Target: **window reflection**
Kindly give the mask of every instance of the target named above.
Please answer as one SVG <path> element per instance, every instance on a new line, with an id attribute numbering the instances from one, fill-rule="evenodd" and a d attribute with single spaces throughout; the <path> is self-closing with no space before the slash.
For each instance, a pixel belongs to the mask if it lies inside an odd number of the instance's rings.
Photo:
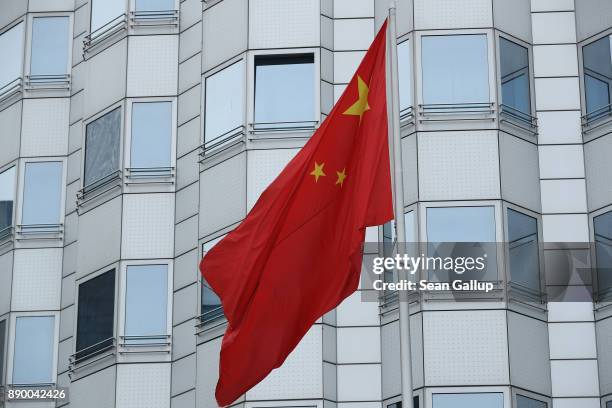
<path id="1" fill-rule="evenodd" d="M 30 74 L 34 76 L 41 75 L 64 75 L 68 73 L 68 53 L 69 31 L 69 17 L 43 17 L 41 18 L 33 18 L 32 27 L 32 40 L 31 51 Z"/>
<path id="2" fill-rule="evenodd" d="M 125 8 L 126 4 L 126 0 L 91 0 L 91 26 L 90 33 L 102 28 L 107 28 L 106 25 L 126 12 Z"/>
<path id="3" fill-rule="evenodd" d="M 25 164 L 22 218 L 21 223 L 24 225 L 56 225 L 60 223 L 61 205 L 62 181 L 62 162 L 31 162 Z"/>
<path id="4" fill-rule="evenodd" d="M 204 139 L 205 143 L 209 143 L 213 141 L 222 139 L 224 135 L 230 137 L 244 122 L 244 61 L 241 60 L 206 78 L 205 83 L 205 130 Z"/>
<path id="5" fill-rule="evenodd" d="M 13 224 L 13 214 L 15 190 L 15 167 L 11 167 L 0 174 L 0 238 L 4 237 L 9 232 L 8 230 Z"/>
<path id="6" fill-rule="evenodd" d="M 85 157 L 84 186 L 90 186 L 119 170 L 120 134 L 121 136 L 121 108 L 117 108 L 110 112 L 90 123 L 86 126 Z"/>
<path id="7" fill-rule="evenodd" d="M 610 36 L 606 36 L 594 42 L 583 47 L 584 82 L 585 88 L 585 96 L 587 120 L 594 120 L 608 116 L 611 112 L 610 107 L 610 87 L 612 83 L 612 44 Z"/>
<path id="8" fill-rule="evenodd" d="M 132 103 L 131 145 L 130 162 L 130 167 L 136 169 L 159 168 L 166 168 L 171 166 L 172 102 L 145 102 L 145 103 Z"/>
<path id="9" fill-rule="evenodd" d="M 16 318 L 14 355 L 13 358 L 13 370 L 12 383 L 17 385 L 36 384 L 48 384 L 53 382 L 53 367 L 55 326 L 55 320 L 53 316 L 24 316 Z"/>
<path id="10" fill-rule="evenodd" d="M 0 58 L 2 62 L 0 65 L 0 95 L 4 90 L 3 88 L 10 84 L 17 79 L 22 77 L 23 45 L 24 27 L 24 23 L 20 23 L 0 35 Z"/>
<path id="11" fill-rule="evenodd" d="M 604 300 L 612 298 L 612 211 L 594 218 L 594 232 L 596 253 L 597 271 L 597 277 L 599 300 Z"/>
<path id="12" fill-rule="evenodd" d="M 504 38 L 500 37 L 500 57 L 501 69 L 502 103 L 507 113 L 519 119 L 531 122 L 530 116 L 531 112 L 529 73 L 529 58 L 528 49 Z"/>
<path id="13" fill-rule="evenodd" d="M 547 408 L 547 403 L 537 400 L 520 395 L 516 395 L 517 408 Z"/>
<path id="14" fill-rule="evenodd" d="M 538 233 L 537 220 L 534 218 L 508 208 L 507 214 L 509 250 L 510 280 L 514 289 L 524 293 L 524 295 L 539 296 L 541 288 L 540 284 L 539 263 Z"/>
<path id="15" fill-rule="evenodd" d="M 155 343 L 166 342 L 165 337 L 167 333 L 168 275 L 168 265 L 129 265 L 126 271 L 126 282 L 125 329 L 126 343 Z"/>

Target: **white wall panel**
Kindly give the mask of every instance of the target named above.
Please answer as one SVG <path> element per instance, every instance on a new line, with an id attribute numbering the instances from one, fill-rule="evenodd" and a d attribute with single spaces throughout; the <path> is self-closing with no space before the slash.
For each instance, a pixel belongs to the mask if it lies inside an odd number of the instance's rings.
<path id="1" fill-rule="evenodd" d="M 536 106 L 536 110 L 563 110 L 580 109 L 580 102 L 579 83 L 578 78 L 535 78 Z"/>
<path id="2" fill-rule="evenodd" d="M 536 212 L 540 212 L 540 188 L 538 154 L 537 146 L 523 140 L 504 133 L 500 133 L 500 157 L 502 189 L 502 197 L 509 201 L 523 206 Z"/>
<path id="3" fill-rule="evenodd" d="M 85 108 L 84 117 L 88 117 L 100 111 L 126 96 L 127 53 L 127 38 L 115 44 L 89 59 L 86 63 L 88 67 L 88 79 L 87 86 L 84 92 L 85 96 Z"/>
<path id="4" fill-rule="evenodd" d="M 1 111 L 0 112 L 0 129 L 3 129 L 0 133 L 0 145 L 3 147 L 0 150 L 0 167 L 16 159 L 19 155 L 21 128 L 22 102 L 20 101 Z"/>
<path id="5" fill-rule="evenodd" d="M 589 209 L 596 209 L 612 203 L 612 185 L 610 182 L 610 174 L 612 174 L 612 160 L 610 160 L 610 153 L 612 150 L 612 135 L 607 135 L 603 137 L 589 142 L 584 145 L 584 151 L 587 188 Z"/>
<path id="6" fill-rule="evenodd" d="M 124 197 L 122 232 L 122 258 L 129 259 L 164 258 L 173 258 L 174 230 L 174 194 L 129 194 Z"/>
<path id="7" fill-rule="evenodd" d="M 569 179 L 565 180 L 541 180 L 542 212 L 547 213 L 568 213 L 587 212 L 586 188 L 584 179 Z"/>
<path id="8" fill-rule="evenodd" d="M 381 359 L 381 340 L 380 329 L 377 327 L 352 327 L 348 328 L 337 328 L 337 362 L 341 364 L 346 363 L 380 363 Z"/>
<path id="9" fill-rule="evenodd" d="M 334 32 L 334 50 L 367 50 L 369 47 L 374 37 L 374 19 L 341 19 L 333 22 Z"/>
<path id="10" fill-rule="evenodd" d="M 419 30 L 428 29 L 474 28 L 483 27 L 491 27 L 493 24 L 492 7 L 491 0 L 414 0 L 414 9 L 415 29 Z"/>
<path id="11" fill-rule="evenodd" d="M 337 326 L 366 326 L 379 325 L 380 323 L 379 317 L 378 302 L 366 302 L 361 300 L 361 292 L 357 291 L 346 298 L 336 309 L 336 316 Z"/>
<path id="12" fill-rule="evenodd" d="M 177 396 L 171 399 L 171 408 L 196 408 L 196 390 L 191 391 Z"/>
<path id="13" fill-rule="evenodd" d="M 211 233 L 238 221 L 244 217 L 246 212 L 246 154 L 241 154 L 204 171 L 200 177 L 200 211 L 199 215 L 201 236 Z"/>
<path id="14" fill-rule="evenodd" d="M 249 0 L 249 48 L 257 48 L 310 47 L 319 45 L 320 29 L 320 0 Z"/>
<path id="15" fill-rule="evenodd" d="M 341 365 L 337 367 L 337 373 L 338 401 L 373 401 L 381 399 L 381 368 L 380 364 L 359 364 L 355 365 Z"/>
<path id="16" fill-rule="evenodd" d="M 47 248 L 45 249 L 29 249 L 15 250 L 15 257 L 14 262 L 16 272 L 13 276 L 13 288 L 11 300 L 13 310 L 56 310 L 60 308 L 62 264 L 62 248 Z"/>
<path id="17" fill-rule="evenodd" d="M 418 143 L 419 173 L 419 192 L 421 200 L 489 199 L 499 197 L 500 193 L 498 143 L 496 132 L 446 132 L 426 133 L 420 135 Z"/>
<path id="18" fill-rule="evenodd" d="M 539 156 L 540 176 L 542 179 L 553 178 L 583 178 L 585 174 L 584 157 L 582 146 L 576 145 L 539 146 Z"/>
<path id="19" fill-rule="evenodd" d="M 94 375 L 90 375 L 71 383 L 70 390 L 70 402 L 73 407 L 115 407 L 116 366 L 112 366 L 99 372 Z"/>
<path id="20" fill-rule="evenodd" d="M 542 45 L 533 47 L 534 69 L 534 77 L 540 77 L 567 76 L 578 76 L 578 60 L 577 47 L 572 44 L 563 44 L 561 45 Z"/>
<path id="21" fill-rule="evenodd" d="M 248 20 L 248 3 L 243 0 L 225 0 L 211 7 L 208 7 L 203 14 L 203 73 L 213 67 L 246 50 L 247 46 Z M 231 25 L 232 35 L 227 35 L 227 28 Z M 223 41 L 218 41 L 219 38 L 223 38 Z"/>
<path id="22" fill-rule="evenodd" d="M 564 111 L 554 112 L 537 112 L 539 130 L 538 143 L 543 144 L 582 143 L 581 116 L 581 111 Z"/>
<path id="23" fill-rule="evenodd" d="M 334 77 L 334 83 L 349 83 L 365 54 L 365 51 L 345 51 L 343 52 L 334 52 L 334 65 L 333 67 Z"/>
<path id="24" fill-rule="evenodd" d="M 154 36 L 129 36 L 127 93 L 127 97 L 146 96 L 156 96 L 173 95 L 177 94 L 178 48 L 178 39 L 176 35 L 158 35 Z"/>
<path id="25" fill-rule="evenodd" d="M 550 302 L 547 304 L 548 308 L 548 322 L 561 322 L 584 321 L 594 321 L 593 302 Z"/>
<path id="26" fill-rule="evenodd" d="M 347 18 L 368 17 L 372 17 L 374 14 L 374 5 L 372 0 L 333 0 L 333 18 Z"/>
<path id="27" fill-rule="evenodd" d="M 219 356 L 221 345 L 221 338 L 216 338 L 197 347 L 197 372 L 196 379 L 197 383 L 196 388 L 196 406 L 203 408 L 218 408 L 215 398 L 215 390 L 218 379 Z"/>
<path id="28" fill-rule="evenodd" d="M 589 242 L 588 225 L 587 214 L 556 214 L 554 215 L 545 215 L 542 217 L 543 221 L 543 242 Z"/>
<path id="29" fill-rule="evenodd" d="M 278 175 L 297 152 L 297 149 L 279 149 L 275 150 L 259 150 L 249 151 L 247 155 L 247 210 L 251 209 L 261 194 Z"/>
<path id="30" fill-rule="evenodd" d="M 586 322 L 584 323 L 553 323 L 549 324 L 549 333 L 550 355 L 550 359 L 570 359 L 597 358 L 597 354 L 595 330 L 595 324 Z"/>
<path id="31" fill-rule="evenodd" d="M 553 360 L 551 364 L 552 392 L 554 397 L 580 397 L 599 396 L 599 384 L 597 366 L 597 360 Z"/>
<path id="32" fill-rule="evenodd" d="M 294 399 L 322 398 L 322 385 L 323 368 L 322 355 L 322 332 L 321 325 L 314 325 L 287 358 L 281 367 L 273 371 L 262 381 L 246 393 L 248 400 Z"/>
<path id="33" fill-rule="evenodd" d="M 117 366 L 117 389 L 116 408 L 169 408 L 170 404 L 170 383 L 171 375 L 170 364 L 125 364 Z"/>
<path id="34" fill-rule="evenodd" d="M 425 386 L 445 385 L 495 385 L 509 383 L 508 354 L 508 344 L 505 311 L 456 311 L 451 312 L 423 312 L 424 353 L 425 365 Z"/>
<path id="35" fill-rule="evenodd" d="M 573 12 L 556 12 L 554 13 L 540 13 L 532 14 L 533 36 L 533 40 L 534 44 L 547 44 L 576 43 L 576 31 L 575 16 Z"/>
<path id="36" fill-rule="evenodd" d="M 567 399 L 559 398 L 553 398 L 553 408 L 577 408 L 575 407 L 583 408 L 601 408 L 600 402 L 600 398 L 565 398 Z"/>
<path id="37" fill-rule="evenodd" d="M 21 151 L 22 156 L 53 156 L 66 155 L 68 146 L 69 116 L 70 102 L 68 98 L 46 98 L 44 99 L 25 99 L 23 103 L 23 115 L 22 128 Z"/>

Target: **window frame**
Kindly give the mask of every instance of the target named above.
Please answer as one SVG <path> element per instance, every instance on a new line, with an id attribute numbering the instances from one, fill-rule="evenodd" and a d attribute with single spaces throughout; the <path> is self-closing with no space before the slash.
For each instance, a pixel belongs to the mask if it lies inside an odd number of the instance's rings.
<path id="1" fill-rule="evenodd" d="M 501 128 L 504 121 L 510 121 L 511 126 L 504 126 L 505 130 L 516 136 L 524 138 L 531 135 L 526 140 L 533 142 L 533 137 L 537 135 L 538 128 L 537 124 L 536 109 L 533 49 L 533 45 L 509 34 L 500 32 L 495 29 L 495 50 L 496 82 L 495 89 L 497 93 L 497 109 Z M 501 71 L 501 39 L 508 41 L 527 49 L 528 61 L 529 65 L 528 70 L 528 75 L 530 107 L 529 115 L 533 119 L 534 127 L 530 129 L 528 128 L 517 127 L 516 120 L 509 119 L 506 114 L 502 120 L 502 111 L 503 97 Z M 520 120 L 521 126 L 525 126 Z"/>
<path id="2" fill-rule="evenodd" d="M 7 325 L 8 330 L 7 330 L 9 339 L 6 350 L 6 385 L 13 385 L 14 358 L 16 327 L 16 319 L 19 317 L 54 317 L 53 349 L 51 379 L 51 385 L 57 384 L 58 380 L 57 376 L 59 348 L 59 327 L 60 313 L 57 311 L 37 311 L 35 312 L 16 312 L 11 314 L 10 319 L 10 324 Z"/>
<path id="3" fill-rule="evenodd" d="M 415 63 L 416 59 L 415 48 L 415 37 L 412 32 L 399 36 L 397 39 L 397 43 L 398 47 L 407 41 L 409 49 L 408 59 L 409 59 L 408 63 L 410 67 L 410 74 L 407 79 L 410 81 L 410 105 L 402 111 L 400 102 L 400 122 L 401 128 L 408 127 L 408 126 L 413 127 L 415 124 L 415 108 L 417 99 L 416 90 L 415 70 L 416 65 Z M 401 102 L 401 88 L 397 91 Z M 399 84 L 399 76 L 401 76 L 401 72 L 398 72 L 398 82 Z M 398 63 L 398 71 L 400 67 Z"/>
<path id="4" fill-rule="evenodd" d="M 7 228 L 9 228 L 8 234 L 4 236 L 0 236 L 0 248 L 5 240 L 9 240 L 13 236 L 14 232 L 17 222 L 17 212 L 19 207 L 21 207 L 21 201 L 19 195 L 19 179 L 21 171 L 20 168 L 20 161 L 14 161 L 9 163 L 4 166 L 0 167 L 0 174 L 13 168 L 15 172 L 14 176 L 13 185 L 13 205 L 11 217 L 11 225 Z"/>
<path id="5" fill-rule="evenodd" d="M 45 12 L 43 13 L 28 14 L 25 38 L 26 44 L 24 52 L 24 62 L 23 66 L 24 76 L 28 89 L 41 88 L 46 90 L 51 89 L 57 89 L 69 93 L 70 91 L 71 79 L 72 63 L 74 27 L 74 18 L 73 13 L 59 12 Z M 31 71 L 34 19 L 37 18 L 48 18 L 50 17 L 64 17 L 68 18 L 67 58 L 66 65 L 67 71 L 63 77 L 55 79 L 43 81 L 32 81 Z"/>
<path id="6" fill-rule="evenodd" d="M 503 408 L 512 407 L 512 395 L 509 387 L 491 386 L 472 386 L 468 387 L 431 387 L 425 389 L 425 394 L 426 404 L 424 400 L 423 406 L 428 407 L 435 408 L 433 405 L 433 395 L 436 394 L 503 394 Z"/>
<path id="7" fill-rule="evenodd" d="M 512 401 L 512 408 L 518 408 L 517 395 L 532 399 L 546 404 L 548 408 L 552 408 L 552 399 L 543 395 L 521 389 L 518 389 L 513 387 L 511 391 Z"/>
<path id="8" fill-rule="evenodd" d="M 594 306 L 596 311 L 600 309 L 605 309 L 610 302 L 610 297 L 599 300 L 599 279 L 596 248 L 595 241 L 595 230 L 594 219 L 607 213 L 612 212 L 612 205 L 607 205 L 589 214 L 589 235 L 591 244 L 589 252 L 592 265 L 593 277 L 592 275 L 593 298 Z"/>
<path id="9" fill-rule="evenodd" d="M 321 57 L 319 48 L 307 48 L 274 49 L 247 51 L 246 75 L 247 75 L 246 97 L 247 105 L 246 103 L 247 132 L 250 140 L 256 139 L 255 134 L 262 135 L 268 135 L 273 134 L 275 138 L 287 138 L 298 137 L 309 138 L 319 126 L 322 120 L 321 99 Z M 300 130 L 293 128 L 281 128 L 271 131 L 255 130 L 254 125 L 256 124 L 255 117 L 255 58 L 262 56 L 294 56 L 312 53 L 313 57 L 314 73 L 313 77 L 314 96 L 313 119 L 313 127 L 306 130 Z M 304 133 L 309 133 L 309 136 L 299 136 Z"/>
<path id="10" fill-rule="evenodd" d="M 167 266 L 167 279 L 166 288 L 167 292 L 166 325 L 166 335 L 168 335 L 169 351 L 172 344 L 172 340 L 173 282 L 173 262 L 170 260 L 135 260 L 122 263 L 116 271 L 116 286 L 118 286 L 118 298 L 116 294 L 116 339 L 122 339 L 125 334 L 125 329 L 127 306 L 126 302 L 127 298 L 127 271 L 129 266 L 160 265 Z M 152 350 L 165 349 L 162 347 L 132 347 L 122 344 L 122 341 L 118 340 L 118 345 L 121 350 L 126 350 L 132 348 L 131 352 L 136 351 L 140 354 L 146 353 Z M 171 353 L 169 352 L 161 357 L 157 355 L 150 356 L 147 360 L 153 360 L 171 361 Z M 134 361 L 134 354 L 124 354 L 118 353 L 118 361 Z"/>
<path id="11" fill-rule="evenodd" d="M 176 161 L 177 127 L 177 97 L 144 97 L 142 98 L 128 98 L 125 109 L 125 116 L 121 119 L 124 123 L 123 130 L 125 137 L 123 141 L 123 153 L 122 164 L 120 167 L 124 176 L 126 185 L 138 183 L 138 184 L 151 183 L 157 183 L 160 178 L 170 178 L 174 181 L 175 177 Z M 148 176 L 146 181 L 127 182 L 131 178 L 131 158 L 132 136 L 132 125 L 133 105 L 136 103 L 159 103 L 166 102 L 171 104 L 171 112 L 170 157 L 170 173 L 165 173 L 157 172 L 147 173 Z M 122 152 L 120 150 L 120 157 Z"/>
<path id="12" fill-rule="evenodd" d="M 210 323 L 218 322 L 223 326 L 227 320 L 224 314 L 222 304 L 220 307 L 221 314 L 220 316 L 213 314 L 213 318 L 208 321 L 203 321 L 203 314 L 201 314 L 203 297 L 202 296 L 202 288 L 204 284 L 204 280 L 203 276 L 200 272 L 198 275 L 198 288 L 197 292 L 198 304 L 197 316 L 198 322 L 197 329 L 197 334 L 201 334 L 205 331 L 204 327 Z M 200 241 L 199 248 L 201 252 L 201 259 L 219 242 L 228 234 L 225 232 Z M 213 328 L 217 327 L 216 324 Z"/>
<path id="13" fill-rule="evenodd" d="M 4 322 L 4 332 L 0 332 L 0 344 L 4 347 L 0 347 L 0 355 L 1 359 L 0 368 L 0 389 L 2 389 L 7 382 L 5 381 L 7 377 L 6 373 L 8 365 L 8 343 L 10 327 L 10 316 L 7 314 L 0 318 L 0 324 Z"/>
<path id="14" fill-rule="evenodd" d="M 22 34 L 21 38 L 22 42 L 22 52 L 20 58 L 20 76 L 12 80 L 6 84 L 0 84 L 0 105 L 2 105 L 4 101 L 9 99 L 14 94 L 21 93 L 23 86 L 26 53 L 27 43 L 26 44 L 27 39 L 28 25 L 27 18 L 21 18 L 6 26 L 0 30 L 0 36 L 1 36 L 12 29 L 23 23 Z"/>

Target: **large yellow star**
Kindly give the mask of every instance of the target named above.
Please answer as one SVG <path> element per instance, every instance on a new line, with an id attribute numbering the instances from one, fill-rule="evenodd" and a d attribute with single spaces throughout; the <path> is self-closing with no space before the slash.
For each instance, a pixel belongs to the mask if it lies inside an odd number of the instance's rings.
<path id="1" fill-rule="evenodd" d="M 318 182 L 319 177 L 323 176 L 327 176 L 326 175 L 323 170 L 325 163 L 319 164 L 316 162 L 315 161 L 314 170 L 309 174 L 315 177 L 315 182 Z"/>
<path id="2" fill-rule="evenodd" d="M 344 112 L 345 115 L 350 115 L 359 116 L 359 122 L 361 123 L 362 118 L 365 112 L 370 109 L 368 102 L 369 89 L 368 86 L 362 78 L 358 74 L 357 76 L 359 99 Z"/>
<path id="3" fill-rule="evenodd" d="M 343 183 L 347 176 L 346 174 L 345 167 L 341 172 L 337 171 L 336 170 L 337 175 L 338 179 L 337 177 L 336 185 L 340 184 L 340 187 L 343 187 Z"/>

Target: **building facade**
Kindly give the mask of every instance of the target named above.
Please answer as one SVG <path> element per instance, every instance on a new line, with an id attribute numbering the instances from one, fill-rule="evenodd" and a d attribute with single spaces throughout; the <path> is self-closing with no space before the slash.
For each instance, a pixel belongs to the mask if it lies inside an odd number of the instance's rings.
<path id="1" fill-rule="evenodd" d="M 139 408 L 213 408 L 220 345 L 225 323 L 218 301 L 196 269 L 201 256 L 242 220 L 262 192 L 330 112 L 387 14 L 388 0 L 3 0 L 0 6 L 0 380 L 3 389 L 67 386 L 70 398 L 58 401 L 5 402 L 6 407 Z M 612 160 L 612 2 L 604 0 L 398 0 L 397 13 L 406 241 L 457 241 L 506 242 L 485 279 L 496 284 L 493 293 L 473 295 L 461 302 L 427 293 L 411 298 L 411 344 L 415 402 L 419 408 L 612 408 L 612 261 Z M 388 408 L 401 403 L 397 297 L 365 302 L 363 288 L 316 323 L 283 365 L 234 404 L 241 407 Z M 394 239 L 387 228 L 369 228 L 368 242 Z"/>

